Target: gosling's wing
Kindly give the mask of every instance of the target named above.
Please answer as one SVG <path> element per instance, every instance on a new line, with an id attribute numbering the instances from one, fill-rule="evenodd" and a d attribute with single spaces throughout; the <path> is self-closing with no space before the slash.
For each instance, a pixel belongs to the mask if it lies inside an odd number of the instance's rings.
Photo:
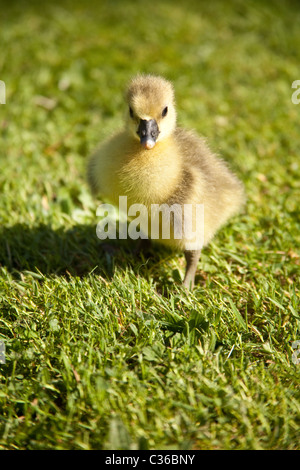
<path id="1" fill-rule="evenodd" d="M 188 131 L 177 127 L 175 136 L 182 153 L 184 164 L 187 168 L 198 170 L 201 174 L 203 179 L 206 184 L 206 191 L 211 192 L 214 197 L 220 195 L 225 191 L 231 191 L 237 194 L 241 197 L 243 192 L 242 185 L 238 179 L 229 168 L 226 162 L 221 158 L 213 153 L 208 146 L 204 138 L 199 137 L 194 131 Z"/>
<path id="2" fill-rule="evenodd" d="M 238 212 L 245 201 L 244 190 L 242 184 L 238 179 L 230 170 L 225 162 L 211 151 L 207 145 L 204 139 L 199 137 L 193 132 L 181 129 L 177 129 L 176 134 L 176 138 L 182 154 L 182 158 L 185 170 L 192 175 L 194 183 L 192 186 L 191 195 L 192 200 L 197 203 L 204 204 L 205 224 L 205 239 L 209 240 L 214 234 L 230 217 Z"/>

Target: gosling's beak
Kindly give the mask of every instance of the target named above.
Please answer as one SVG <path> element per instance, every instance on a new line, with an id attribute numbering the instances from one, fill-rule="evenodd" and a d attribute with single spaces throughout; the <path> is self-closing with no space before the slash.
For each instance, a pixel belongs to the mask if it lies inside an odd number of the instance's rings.
<path id="1" fill-rule="evenodd" d="M 150 120 L 140 120 L 140 122 L 137 133 L 139 135 L 141 146 L 142 144 L 145 149 L 151 149 L 155 146 L 157 138 L 159 134 L 159 131 L 158 126 L 156 120 L 152 119 Z"/>

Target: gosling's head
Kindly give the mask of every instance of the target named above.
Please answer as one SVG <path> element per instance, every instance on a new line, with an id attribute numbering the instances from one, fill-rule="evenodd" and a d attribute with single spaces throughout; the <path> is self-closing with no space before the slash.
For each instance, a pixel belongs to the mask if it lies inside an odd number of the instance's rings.
<path id="1" fill-rule="evenodd" d="M 157 142 L 161 141 L 167 137 L 174 131 L 176 123 L 176 114 L 174 102 L 174 91 L 171 83 L 161 77 L 149 75 L 139 75 L 131 80 L 128 87 L 126 96 L 128 107 L 127 117 L 126 121 L 128 130 L 132 134 L 134 138 L 138 139 L 143 147 L 149 150 L 153 148 Z"/>

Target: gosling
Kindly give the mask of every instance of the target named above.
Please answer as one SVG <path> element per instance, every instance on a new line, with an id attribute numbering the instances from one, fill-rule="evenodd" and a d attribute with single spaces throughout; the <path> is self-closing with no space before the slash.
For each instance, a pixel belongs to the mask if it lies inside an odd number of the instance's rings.
<path id="1" fill-rule="evenodd" d="M 176 126 L 176 114 L 173 85 L 163 77 L 148 75 L 138 75 L 130 81 L 125 96 L 127 107 L 125 127 L 102 144 L 88 160 L 88 180 L 92 193 L 117 205 L 121 196 L 126 196 L 129 204 L 141 204 L 150 210 L 143 225 L 147 234 L 140 238 L 152 238 L 177 250 L 183 251 L 186 259 L 186 268 L 183 284 L 186 288 L 193 289 L 197 266 L 203 246 L 207 245 L 217 231 L 232 216 L 239 212 L 244 202 L 244 193 L 242 185 L 235 175 L 231 173 L 224 161 L 211 152 L 204 140 L 191 131 L 185 130 Z M 167 218 L 170 224 L 170 233 L 164 235 L 163 222 Z M 156 231 L 154 237 L 150 228 L 156 225 Z M 186 234 L 182 227 L 190 227 Z M 190 210 L 184 211 L 187 206 Z"/>

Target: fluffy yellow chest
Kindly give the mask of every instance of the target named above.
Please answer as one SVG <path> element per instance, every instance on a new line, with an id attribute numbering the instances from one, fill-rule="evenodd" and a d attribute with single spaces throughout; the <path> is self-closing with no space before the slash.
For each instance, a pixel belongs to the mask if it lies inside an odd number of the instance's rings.
<path id="1" fill-rule="evenodd" d="M 143 149 L 138 142 L 132 142 L 128 147 L 117 171 L 118 183 L 120 195 L 125 195 L 131 203 L 141 203 L 147 205 L 155 203 L 159 204 L 166 200 L 172 193 L 177 185 L 181 172 L 181 159 L 174 141 L 170 138 L 162 142 L 158 142 L 153 149 L 149 150 Z"/>

